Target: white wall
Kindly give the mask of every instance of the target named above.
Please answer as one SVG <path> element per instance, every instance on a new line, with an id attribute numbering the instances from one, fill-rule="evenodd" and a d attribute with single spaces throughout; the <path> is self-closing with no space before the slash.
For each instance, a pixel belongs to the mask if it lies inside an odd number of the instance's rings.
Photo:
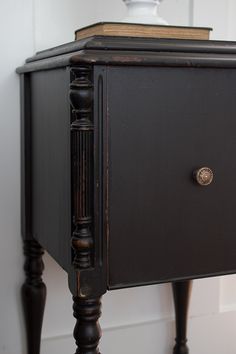
<path id="1" fill-rule="evenodd" d="M 14 71 L 16 66 L 21 65 L 26 57 L 31 56 L 35 51 L 73 40 L 75 29 L 93 22 L 103 20 L 119 20 L 125 16 L 125 7 L 120 0 L 36 0 L 0 0 L 0 42 L 1 46 L 0 69 L 0 172 L 0 277 L 1 281 L 0 292 L 0 354 L 25 354 L 24 328 L 19 297 L 20 286 L 23 280 L 20 232 L 20 207 L 19 112 L 19 89 L 18 78 Z M 170 354 L 174 336 L 173 309 L 170 285 L 160 285 L 112 292 L 105 294 L 103 302 L 103 315 L 101 322 L 104 332 L 101 344 L 101 352 L 110 354 L 127 353 L 144 354 L 148 350 L 149 354 Z M 189 343 L 192 354 L 234 354 L 236 350 L 235 332 L 236 316 L 236 276 L 229 276 L 195 281 L 190 311 L 189 334 Z M 72 334 L 74 324 L 71 296 L 68 290 L 66 275 L 47 254 L 45 260 L 46 269 L 44 278 L 48 289 L 48 294 L 43 331 L 42 354 L 58 354 L 73 353 L 75 347 Z M 212 38 L 236 40 L 236 0 L 166 0 L 161 6 L 160 13 L 172 24 L 186 25 L 190 24 L 211 26 L 215 28 Z"/>

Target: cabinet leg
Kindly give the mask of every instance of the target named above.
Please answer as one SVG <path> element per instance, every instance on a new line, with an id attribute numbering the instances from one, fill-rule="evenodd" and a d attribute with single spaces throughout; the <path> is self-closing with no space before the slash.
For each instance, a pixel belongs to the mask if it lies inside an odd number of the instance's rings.
<path id="1" fill-rule="evenodd" d="M 73 314 L 77 321 L 75 327 L 74 332 L 74 336 L 76 343 L 77 347 L 76 354 L 99 354 L 98 344 L 101 337 L 101 330 L 99 325 L 98 320 L 101 314 L 101 305 L 100 298 L 90 299 L 84 299 L 77 297 L 73 297 L 74 304 L 73 307 L 74 312 Z"/>
<path id="2" fill-rule="evenodd" d="M 22 287 L 22 300 L 25 320 L 27 336 L 27 354 L 40 354 L 40 349 L 41 333 L 43 318 L 46 296 L 46 287 L 41 278 L 44 267 L 42 259 L 43 251 L 42 247 L 34 240 L 24 240 L 24 246 L 25 262 L 24 267 L 26 278 L 25 282 Z"/>
<path id="3" fill-rule="evenodd" d="M 176 354 L 188 354 L 189 350 L 187 344 L 187 322 L 189 302 L 191 294 L 192 285 L 192 281 L 181 281 L 172 283 L 173 292 L 174 298 L 175 309 L 176 321 L 176 342 L 173 353 Z"/>

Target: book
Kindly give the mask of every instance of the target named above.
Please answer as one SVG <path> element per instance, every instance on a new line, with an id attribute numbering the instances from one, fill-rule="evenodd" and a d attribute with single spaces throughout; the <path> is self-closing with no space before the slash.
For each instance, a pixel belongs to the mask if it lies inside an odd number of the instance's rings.
<path id="1" fill-rule="evenodd" d="M 208 40 L 210 36 L 210 31 L 213 29 L 206 27 L 194 27 L 174 26 L 158 25 L 140 24 L 130 23 L 108 22 L 100 22 L 89 26 L 79 29 L 75 32 L 75 40 L 79 40 L 90 37 L 95 36 L 116 36 L 135 37 L 158 38 L 186 39 L 197 40 Z"/>

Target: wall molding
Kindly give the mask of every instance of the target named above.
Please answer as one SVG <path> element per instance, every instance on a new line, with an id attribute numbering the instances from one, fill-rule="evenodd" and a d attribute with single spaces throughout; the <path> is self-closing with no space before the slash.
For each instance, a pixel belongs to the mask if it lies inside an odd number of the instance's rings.
<path id="1" fill-rule="evenodd" d="M 158 319 L 119 326 L 120 325 L 103 328 L 103 335 L 100 348 L 102 353 L 109 352 L 116 354 L 120 353 L 121 348 L 127 348 L 123 351 L 139 354 L 143 354 L 145 346 L 149 348 L 149 353 L 166 354 L 171 353 L 174 341 L 175 333 L 173 319 L 167 318 L 163 320 Z M 233 354 L 236 350 L 236 343 L 234 339 L 234 326 L 231 325 L 236 322 L 236 311 L 231 312 L 222 312 L 199 316 L 194 316 L 189 319 L 189 345 L 191 348 L 191 354 L 200 354 L 218 353 Z M 63 354 L 74 350 L 75 346 L 72 333 L 66 333 L 58 336 L 43 338 L 42 343 L 42 354 L 50 353 L 55 351 L 59 354 Z M 227 341 L 227 351 L 224 350 Z"/>
<path id="2" fill-rule="evenodd" d="M 133 321 L 115 324 L 107 326 L 103 326 L 101 325 L 103 333 L 114 331 L 124 330 L 130 328 L 134 328 L 143 326 L 158 325 L 162 324 L 165 325 L 170 323 L 174 325 L 174 318 L 172 315 L 171 317 L 161 318 L 152 318 L 145 320 L 137 321 Z M 189 322 L 191 327 L 191 322 L 202 320 L 202 324 L 204 325 L 204 321 L 213 317 L 219 318 L 225 316 L 230 312 L 229 317 L 235 316 L 236 321 L 236 303 L 231 305 L 225 305 L 220 307 L 219 312 L 215 313 L 211 312 L 212 313 L 196 315 L 189 316 Z M 66 331 L 65 333 L 48 336 L 43 336 L 42 341 L 53 340 L 72 337 L 72 333 Z"/>

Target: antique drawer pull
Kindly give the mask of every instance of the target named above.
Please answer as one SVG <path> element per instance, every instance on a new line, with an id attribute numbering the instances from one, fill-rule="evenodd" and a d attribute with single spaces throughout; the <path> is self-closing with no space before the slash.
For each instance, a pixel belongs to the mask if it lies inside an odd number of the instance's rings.
<path id="1" fill-rule="evenodd" d="M 213 171 L 208 167 L 202 167 L 198 169 L 193 173 L 194 178 L 199 185 L 204 186 L 208 186 L 213 180 Z"/>

